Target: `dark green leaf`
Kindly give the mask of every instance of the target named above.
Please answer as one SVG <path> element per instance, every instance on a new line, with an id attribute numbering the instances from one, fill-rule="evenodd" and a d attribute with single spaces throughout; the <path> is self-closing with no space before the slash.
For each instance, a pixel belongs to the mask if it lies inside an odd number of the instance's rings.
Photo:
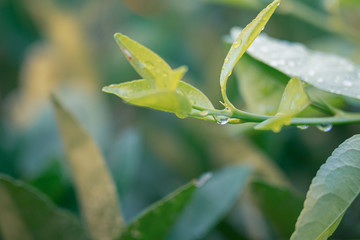
<path id="1" fill-rule="evenodd" d="M 14 180 L 4 175 L 0 175 L 0 224 L 1 232 L 5 240 L 13 240 L 37 239 L 41 240 L 54 239 L 66 239 L 70 240 L 75 239 L 89 239 L 84 228 L 78 219 L 69 212 L 58 208 L 42 193 L 22 182 Z"/>
<path id="2" fill-rule="evenodd" d="M 296 230 L 292 235 L 291 240 L 325 240 L 333 233 L 347 209 L 360 192 L 360 135 L 356 135 L 347 140 L 338 147 L 321 167 L 313 181 L 307 194 L 303 209 L 296 223 Z"/>
<path id="3" fill-rule="evenodd" d="M 261 181 L 256 181 L 252 183 L 252 188 L 256 202 L 262 211 L 268 218 L 278 233 L 280 235 L 286 239 L 289 239 L 295 228 L 295 224 L 298 217 L 303 207 L 304 199 L 298 196 L 291 191 L 287 189 L 273 186 Z"/>
<path id="4" fill-rule="evenodd" d="M 185 240 L 199 239 L 209 232 L 228 212 L 232 208 L 243 189 L 251 172 L 249 167 L 243 166 L 231 166 L 211 174 L 204 175 L 203 179 L 211 178 L 206 183 L 195 192 L 192 198 L 177 222 L 167 239 L 172 240 Z"/>
<path id="5" fill-rule="evenodd" d="M 120 240 L 130 240 L 134 239 L 151 240 L 163 239 L 169 229 L 173 224 L 180 213 L 188 202 L 188 201 L 197 187 L 194 181 L 180 188 L 174 192 L 170 194 L 163 199 L 157 202 L 149 207 L 126 228 L 120 238 Z"/>

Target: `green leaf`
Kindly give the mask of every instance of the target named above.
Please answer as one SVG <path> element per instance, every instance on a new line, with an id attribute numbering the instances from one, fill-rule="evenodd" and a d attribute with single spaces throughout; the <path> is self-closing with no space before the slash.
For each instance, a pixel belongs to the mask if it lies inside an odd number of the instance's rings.
<path id="1" fill-rule="evenodd" d="M 303 88 L 303 85 L 300 79 L 294 76 L 289 82 L 285 89 L 277 112 L 275 116 L 255 126 L 255 129 L 262 130 L 272 130 L 275 132 L 279 132 L 284 125 L 290 125 L 291 121 L 291 118 L 295 116 L 303 110 L 308 106 L 310 102 Z"/>
<path id="2" fill-rule="evenodd" d="M 321 167 L 313 181 L 307 194 L 303 209 L 296 223 L 296 229 L 290 240 L 326 240 L 335 230 L 348 207 L 360 193 L 360 135 L 355 135 L 343 143 L 338 147 Z"/>
<path id="3" fill-rule="evenodd" d="M 210 109 L 214 109 L 213 105 L 212 104 L 208 98 L 201 91 L 187 83 L 181 81 L 178 86 L 177 90 L 181 91 L 190 101 L 192 104 L 193 105 L 200 106 L 204 108 Z"/>
<path id="4" fill-rule="evenodd" d="M 141 239 L 146 240 L 159 239 L 163 239 L 173 224 L 180 213 L 188 202 L 193 193 L 197 188 L 196 182 L 194 181 L 183 186 L 174 192 L 170 194 L 163 199 L 153 204 L 148 208 L 127 227 L 124 231 L 119 240 L 124 240 Z"/>
<path id="5" fill-rule="evenodd" d="M 248 111 L 259 114 L 268 115 L 275 115 L 280 101 L 286 85 L 281 81 L 278 80 L 281 79 L 287 82 L 288 81 L 288 77 L 266 65 L 260 62 L 259 62 L 245 54 L 243 57 L 244 61 L 235 67 L 235 72 L 242 97 L 246 104 Z"/>
<path id="6" fill-rule="evenodd" d="M 360 67 L 345 58 L 332 54 L 309 50 L 302 44 L 279 40 L 268 37 L 266 34 L 261 34 L 254 42 L 247 52 L 253 57 L 278 70 L 291 77 L 297 76 L 302 80 L 320 89 L 333 93 L 355 98 L 360 100 Z M 240 28 L 232 28 L 231 35 L 233 40 L 237 39 L 239 32 L 242 32 Z"/>
<path id="7" fill-rule="evenodd" d="M 0 175 L 0 228 L 4 240 L 10 240 L 14 239 L 18 240 L 37 239 L 66 239 L 70 240 L 75 239 L 89 239 L 84 228 L 78 219 L 74 215 L 69 212 L 56 207 L 44 194 L 24 183 L 3 175 Z"/>
<path id="8" fill-rule="evenodd" d="M 180 81 L 177 90 L 181 92 L 183 95 L 187 97 L 187 98 L 191 104 L 202 108 L 209 109 L 214 109 L 213 105 L 212 104 L 205 94 L 203 93 L 198 89 L 194 87 L 187 83 Z M 204 113 L 195 109 L 192 109 L 191 113 L 196 115 L 197 113 L 196 118 L 207 120 L 213 120 L 213 116 L 200 116 Z"/>
<path id="9" fill-rule="evenodd" d="M 202 238 L 207 233 L 225 216 L 234 205 L 239 195 L 243 189 L 251 172 L 249 167 L 245 166 L 232 166 L 218 171 L 213 174 L 207 174 L 202 177 L 202 179 L 206 179 L 210 178 L 203 186 L 196 191 L 184 211 L 175 225 L 167 239 L 172 240 L 189 240 Z"/>
<path id="10" fill-rule="evenodd" d="M 170 66 L 160 57 L 156 54 L 144 46 L 126 36 L 119 33 L 116 33 L 114 36 L 115 40 L 120 47 L 127 59 L 134 68 L 140 75 L 142 77 L 150 81 L 153 88 L 162 89 L 169 89 L 174 90 L 178 84 L 179 78 L 179 70 L 174 73 Z M 183 67 L 181 70 L 181 72 L 186 71 Z"/>
<path id="11" fill-rule="evenodd" d="M 118 84 L 113 84 L 107 87 L 102 88 L 104 92 L 115 94 L 127 102 L 136 105 L 155 109 L 174 113 L 181 117 L 186 117 L 191 111 L 191 103 L 185 95 L 178 91 L 169 90 L 151 89 L 151 81 L 142 79 L 144 80 L 136 80 L 129 82 Z"/>
<path id="12" fill-rule="evenodd" d="M 225 103 L 229 105 L 226 95 L 226 87 L 227 81 L 233 70 L 236 64 L 260 33 L 263 29 L 281 1 L 282 0 L 275 0 L 265 8 L 265 9 L 261 11 L 255 19 L 243 29 L 234 42 L 231 47 L 224 61 L 220 77 L 220 84 L 222 93 Z"/>
<path id="13" fill-rule="evenodd" d="M 295 229 L 295 224 L 303 206 L 304 200 L 300 197 L 295 194 L 291 191 L 287 189 L 273 186 L 261 181 L 256 181 L 252 183 L 252 188 L 256 202 L 262 211 L 268 218 L 280 236 L 288 240 Z"/>
<path id="14" fill-rule="evenodd" d="M 85 221 L 91 234 L 94 239 L 112 239 L 113 237 L 118 236 L 123 225 L 123 220 L 120 215 L 119 201 L 117 196 L 116 189 L 99 149 L 96 144 L 80 124 L 61 104 L 54 96 L 53 100 L 61 134 L 62 136 L 69 163 L 73 176 L 77 193 Z"/>

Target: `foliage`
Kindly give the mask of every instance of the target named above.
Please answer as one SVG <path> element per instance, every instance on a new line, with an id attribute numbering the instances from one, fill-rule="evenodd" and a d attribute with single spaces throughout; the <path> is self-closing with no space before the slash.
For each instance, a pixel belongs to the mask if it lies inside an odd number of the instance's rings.
<path id="1" fill-rule="evenodd" d="M 127 60 L 141 78 L 129 71 L 127 66 L 114 60 L 123 61 L 113 47 L 102 45 L 104 40 L 94 34 L 90 41 L 87 34 L 100 27 L 107 35 L 114 27 L 92 13 L 102 14 L 98 4 L 50 1 L 18 4 L 24 19 L 30 18 L 47 43 L 40 42 L 32 45 L 18 73 L 21 79 L 19 89 L 7 97 L 4 110 L 9 116 L 0 120 L 0 238 L 5 240 L 20 239 L 167 239 L 171 240 L 190 239 L 282 239 L 323 240 L 331 238 L 352 239 L 360 237 L 357 196 L 360 192 L 360 136 L 353 133 L 359 131 L 360 68 L 357 64 L 360 35 L 356 12 L 360 5 L 357 1 L 325 0 L 317 2 L 289 0 L 255 1 L 209 0 L 198 5 L 186 2 L 156 0 L 154 10 L 143 0 L 112 2 L 106 8 L 113 21 L 129 20 L 121 29 L 155 49 L 158 54 L 122 33 L 115 33 L 114 39 Z M 260 12 L 245 28 L 233 27 L 224 41 L 229 47 L 226 57 L 215 43 L 225 26 L 209 37 L 208 32 L 218 27 L 208 12 L 216 16 L 225 10 L 238 18 L 238 11 L 242 11 L 243 23 L 249 22 L 248 13 Z M 183 121 L 160 113 L 119 103 L 99 92 L 100 84 L 109 84 L 101 90 L 118 96 L 127 104 L 173 113 Z M 216 98 L 213 77 L 220 74 L 219 82 L 223 108 L 209 100 Z M 112 84 L 108 83 L 119 76 L 138 80 Z M 315 41 L 306 41 L 312 33 L 316 37 L 319 29 L 327 34 Z M 268 28 L 272 34 L 261 33 L 272 17 L 274 21 Z M 7 47 L 0 56 L 18 54 Z M 281 41 L 269 35 L 295 40 L 300 42 Z M 183 19 L 174 27 L 172 20 L 179 16 Z M 302 194 L 317 170 L 306 195 Z M 66 6 L 81 9 L 85 11 L 69 11 Z M 164 61 L 174 55 L 181 60 Z M 179 65 L 182 60 L 189 62 L 189 67 Z M 169 14 L 165 20 L 156 11 Z M 209 25 L 198 25 L 203 17 Z M 6 2 L 3 6 L 16 7 L 14 3 Z M 223 4 L 208 8 L 209 3 Z M 205 82 L 192 80 L 200 76 Z M 19 34 L 26 35 L 26 30 L 20 29 Z M 164 11 L 170 6 L 177 6 L 170 11 Z M 334 51 L 326 54 L 325 47 Z M 199 34 L 198 43 L 193 33 Z"/>

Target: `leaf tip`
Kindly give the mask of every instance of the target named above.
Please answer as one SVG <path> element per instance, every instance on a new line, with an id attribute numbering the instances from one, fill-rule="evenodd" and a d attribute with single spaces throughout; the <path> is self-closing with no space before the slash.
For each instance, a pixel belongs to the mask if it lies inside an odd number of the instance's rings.
<path id="1" fill-rule="evenodd" d="M 125 35 L 124 35 L 120 33 L 115 33 L 113 37 L 114 37 L 115 40 L 123 38 Z"/>

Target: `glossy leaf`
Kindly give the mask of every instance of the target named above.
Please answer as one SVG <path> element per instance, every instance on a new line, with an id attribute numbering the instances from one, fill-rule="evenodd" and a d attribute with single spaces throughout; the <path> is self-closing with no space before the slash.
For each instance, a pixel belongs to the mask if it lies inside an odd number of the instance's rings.
<path id="1" fill-rule="evenodd" d="M 149 80 L 137 80 L 133 81 L 119 84 L 113 84 L 107 87 L 102 88 L 104 92 L 115 94 L 127 102 L 136 105 L 155 109 L 169 112 L 176 113 L 180 117 L 186 117 L 191 111 L 191 104 L 187 97 L 186 97 L 181 93 L 179 91 L 151 89 L 151 84 Z"/>
<path id="2" fill-rule="evenodd" d="M 96 144 L 80 124 L 61 104 L 54 96 L 53 100 L 61 134 L 62 136 L 70 167 L 72 172 L 75 185 L 83 216 L 94 239 L 111 239 L 119 234 L 123 223 L 120 213 L 119 201 L 117 196 L 116 189 L 99 149 Z"/>
<path id="3" fill-rule="evenodd" d="M 201 91 L 187 83 L 183 82 L 180 82 L 178 86 L 177 90 L 181 91 L 190 101 L 192 104 L 193 105 L 199 106 L 210 109 L 214 109 L 213 105 L 212 104 L 205 94 L 201 92 Z"/>
<path id="4" fill-rule="evenodd" d="M 151 240 L 152 239 L 163 239 L 177 218 L 180 213 L 186 205 L 194 192 L 197 188 L 195 181 L 183 186 L 163 199 L 155 203 L 148 208 L 128 226 L 120 238 L 120 240 L 145 239 Z"/>
<path id="5" fill-rule="evenodd" d="M 60 239 L 64 240 L 81 239 L 89 239 L 85 230 L 79 220 L 74 215 L 67 211 L 57 208 L 44 194 L 24 183 L 0 174 L 0 227 L 2 236 L 5 240 L 20 239 L 18 240 L 33 239 Z"/>
<path id="6" fill-rule="evenodd" d="M 303 209 L 296 223 L 296 230 L 292 235 L 291 240 L 325 240 L 333 233 L 347 209 L 354 200 L 360 194 L 360 135 L 355 135 L 343 143 L 338 147 L 321 167 L 313 181 L 307 194 Z"/>
<path id="7" fill-rule="evenodd" d="M 196 191 L 182 214 L 169 235 L 167 239 L 172 240 L 189 240 L 202 238 L 206 234 L 226 215 L 233 206 L 244 187 L 250 174 L 250 168 L 243 166 L 231 166 L 216 172 L 212 175 L 207 174 L 203 176 L 203 179 L 209 179 L 203 186 Z"/>
<path id="8" fill-rule="evenodd" d="M 309 50 L 302 44 L 283 41 L 268 37 L 266 34 L 261 34 L 254 42 L 247 52 L 251 56 L 292 77 L 297 76 L 302 80 L 320 89 L 333 93 L 355 98 L 360 99 L 360 67 L 345 58 L 332 54 Z M 231 32 L 231 36 L 233 40 L 237 39 L 238 34 L 243 31 L 239 28 L 233 28 Z"/>
<path id="9" fill-rule="evenodd" d="M 257 204 L 262 211 L 268 218 L 273 226 L 280 236 L 286 239 L 289 239 L 295 228 L 295 224 L 300 213 L 303 207 L 304 199 L 298 196 L 291 191 L 287 189 L 273 186 L 261 181 L 256 181 L 251 184 L 252 188 L 251 188 Z"/>
<path id="10" fill-rule="evenodd" d="M 272 130 L 275 132 L 279 132 L 284 125 L 290 125 L 291 121 L 291 118 L 295 116 L 303 110 L 308 106 L 310 102 L 303 88 L 303 85 L 300 79 L 293 77 L 289 82 L 285 89 L 277 112 L 275 116 L 257 125 L 254 129 L 265 130 Z"/>
<path id="11" fill-rule="evenodd" d="M 180 81 L 178 71 L 175 78 L 173 71 L 169 65 L 160 57 L 156 54 L 144 46 L 126 36 L 119 33 L 115 33 L 114 37 L 117 43 L 120 47 L 127 59 L 137 72 L 145 79 L 149 80 L 154 88 L 163 89 L 169 89 L 174 90 L 177 86 L 179 79 Z M 180 70 L 184 72 L 184 69 Z"/>
<path id="12" fill-rule="evenodd" d="M 103 88 L 104 92 L 115 94 L 127 102 L 136 105 L 174 113 L 181 117 L 185 117 L 192 112 L 191 105 L 195 105 L 210 109 L 214 108 L 209 100 L 201 91 L 187 83 L 180 81 L 177 87 L 176 91 L 166 90 L 157 90 L 151 88 L 151 84 L 149 80 L 136 80 L 134 81 L 118 84 L 113 84 Z"/>
<path id="13" fill-rule="evenodd" d="M 246 54 L 243 58 L 246 60 L 234 68 L 242 98 L 244 99 L 247 108 L 250 112 L 265 115 L 275 115 L 280 101 L 286 85 L 278 79 L 282 79 L 287 82 L 289 78 L 287 76 L 273 70 L 273 69 L 262 63 L 257 61 Z"/>
<path id="14" fill-rule="evenodd" d="M 241 31 L 232 45 L 225 59 L 220 76 L 220 83 L 224 100 L 226 99 L 226 85 L 227 81 L 233 70 L 236 64 L 253 42 L 263 29 L 281 1 L 282 0 L 275 0 L 264 9 L 260 12 L 256 18 Z"/>

